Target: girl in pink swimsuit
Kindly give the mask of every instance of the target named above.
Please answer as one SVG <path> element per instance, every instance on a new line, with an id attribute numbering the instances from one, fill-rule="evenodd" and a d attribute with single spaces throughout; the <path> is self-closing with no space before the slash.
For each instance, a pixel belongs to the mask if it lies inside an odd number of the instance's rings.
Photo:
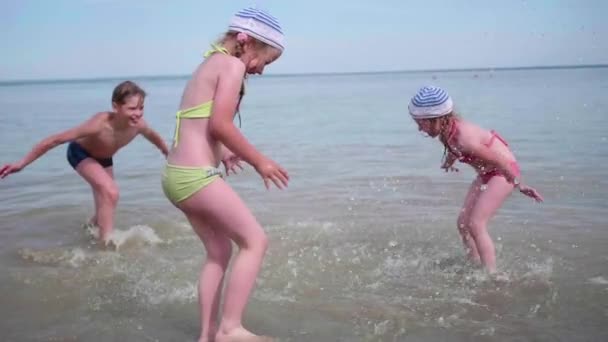
<path id="1" fill-rule="evenodd" d="M 468 258 L 475 263 L 483 265 L 488 272 L 492 273 L 496 272 L 495 250 L 493 242 L 487 231 L 487 224 L 515 188 L 525 195 L 541 203 L 543 199 L 539 192 L 521 182 L 519 166 L 506 141 L 494 131 L 488 131 L 457 116 L 453 108 L 453 103 L 447 92 L 439 88 L 428 86 L 420 89 L 408 106 L 409 112 L 418 125 L 419 130 L 433 138 L 438 137 L 445 147 L 442 168 L 446 171 L 459 171 L 452 165 L 457 161 L 471 165 L 476 171 L 478 175 L 471 185 L 457 222 L 458 230 L 467 250 Z"/>

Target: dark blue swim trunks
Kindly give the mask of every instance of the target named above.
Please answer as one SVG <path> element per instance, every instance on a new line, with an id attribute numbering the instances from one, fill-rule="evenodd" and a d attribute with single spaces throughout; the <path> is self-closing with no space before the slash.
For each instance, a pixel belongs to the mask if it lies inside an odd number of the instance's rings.
<path id="1" fill-rule="evenodd" d="M 97 161 L 104 168 L 113 166 L 113 162 L 112 158 L 95 158 L 90 155 L 82 146 L 75 142 L 70 142 L 67 149 L 67 159 L 71 166 L 75 169 L 81 161 L 87 158 L 91 158 Z"/>

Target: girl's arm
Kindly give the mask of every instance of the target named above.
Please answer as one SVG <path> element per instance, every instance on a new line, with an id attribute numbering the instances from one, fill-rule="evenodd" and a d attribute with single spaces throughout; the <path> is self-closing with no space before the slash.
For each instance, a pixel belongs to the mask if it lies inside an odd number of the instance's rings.
<path id="1" fill-rule="evenodd" d="M 226 158 L 228 158 L 235 154 L 227 148 L 224 144 L 221 144 L 221 152 L 220 150 L 221 158 L 222 160 Z"/>
<path id="2" fill-rule="evenodd" d="M 224 144 L 220 143 L 221 146 L 220 151 L 221 159 L 222 161 L 236 158 L 241 159 L 241 158 L 225 146 Z"/>
<path id="3" fill-rule="evenodd" d="M 213 111 L 209 123 L 209 127 L 211 135 L 228 149 L 248 163 L 253 166 L 263 179 L 267 189 L 272 181 L 279 189 L 287 185 L 289 177 L 286 171 L 277 164 L 260 153 L 241 133 L 235 126 L 233 122 L 233 117 L 236 110 L 239 98 L 239 94 L 245 72 L 245 65 L 239 60 L 233 57 L 226 57 L 223 61 L 223 71 L 218 77 L 217 85 L 215 90 Z"/>
<path id="4" fill-rule="evenodd" d="M 454 167 L 453 166 L 453 165 L 457 159 L 457 157 L 453 152 L 449 151 L 447 151 L 444 162 L 443 163 L 441 167 L 443 169 L 447 172 L 450 171 L 458 171 L 458 168 Z"/>
<path id="5" fill-rule="evenodd" d="M 213 111 L 209 122 L 211 134 L 229 150 L 240 156 L 243 160 L 255 167 L 265 159 L 263 155 L 251 144 L 247 140 L 234 125 L 233 120 L 233 116 L 237 107 L 241 86 L 245 72 L 245 67 L 243 63 L 237 60 L 228 59 L 224 61 L 226 70 L 220 74 L 216 88 L 214 99 Z"/>
<path id="6" fill-rule="evenodd" d="M 477 157 L 494 166 L 503 174 L 504 174 L 509 182 L 514 183 L 519 176 L 519 172 L 513 166 L 513 160 L 508 156 L 503 153 L 497 152 L 491 149 L 478 140 L 461 142 L 461 150 L 472 154 Z"/>
<path id="7" fill-rule="evenodd" d="M 497 167 L 506 177 L 509 182 L 514 184 L 519 190 L 523 194 L 534 199 L 538 202 L 543 202 L 543 196 L 535 189 L 522 183 L 520 177 L 518 170 L 513 167 L 513 161 L 510 157 L 492 150 L 480 142 L 475 142 L 463 147 L 476 156 Z"/>

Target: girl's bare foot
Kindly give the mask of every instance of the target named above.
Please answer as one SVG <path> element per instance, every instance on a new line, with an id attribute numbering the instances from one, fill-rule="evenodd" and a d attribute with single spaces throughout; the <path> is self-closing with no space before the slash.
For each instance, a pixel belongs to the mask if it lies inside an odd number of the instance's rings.
<path id="1" fill-rule="evenodd" d="M 199 342 L 215 342 L 215 336 L 217 332 L 217 329 L 215 328 L 210 328 L 208 333 L 204 335 L 201 335 L 201 336 L 198 341 Z"/>
<path id="2" fill-rule="evenodd" d="M 96 216 L 92 216 L 87 222 L 83 224 L 83 229 L 92 229 L 96 227 L 98 227 L 97 222 Z"/>
<path id="3" fill-rule="evenodd" d="M 88 223 L 89 225 L 94 226 L 98 226 L 97 218 L 96 216 L 92 216 L 89 220 Z"/>
<path id="4" fill-rule="evenodd" d="M 220 330 L 216 335 L 215 342 L 274 342 L 275 340 L 268 336 L 264 336 L 256 335 L 242 327 L 238 327 L 229 331 L 224 331 Z"/>
<path id="5" fill-rule="evenodd" d="M 105 248 L 108 250 L 114 251 L 118 251 L 119 247 L 119 245 L 113 240 L 110 239 L 105 242 Z"/>

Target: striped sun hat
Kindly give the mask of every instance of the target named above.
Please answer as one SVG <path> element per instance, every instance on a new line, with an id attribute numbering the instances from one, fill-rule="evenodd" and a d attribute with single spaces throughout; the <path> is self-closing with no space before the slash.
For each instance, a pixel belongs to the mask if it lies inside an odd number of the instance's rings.
<path id="1" fill-rule="evenodd" d="M 453 111 L 453 104 L 452 100 L 446 91 L 438 87 L 430 86 L 425 86 L 420 89 L 412 99 L 408 107 L 410 113 L 414 119 L 425 119 L 441 117 L 450 113 Z"/>
<path id="2" fill-rule="evenodd" d="M 280 25 L 277 19 L 265 11 L 257 8 L 249 7 L 239 11 L 234 15 L 229 24 L 229 31 L 242 32 L 282 51 L 284 50 L 284 36 Z"/>

